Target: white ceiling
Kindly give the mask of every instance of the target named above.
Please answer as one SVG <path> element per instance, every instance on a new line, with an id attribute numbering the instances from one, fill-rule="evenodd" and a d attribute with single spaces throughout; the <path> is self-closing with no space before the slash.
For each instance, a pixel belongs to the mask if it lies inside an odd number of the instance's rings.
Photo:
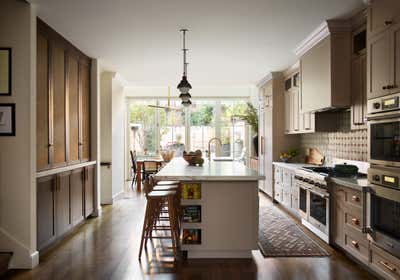
<path id="1" fill-rule="evenodd" d="M 178 30 L 183 27 L 190 28 L 187 38 L 187 45 L 190 50 L 188 56 L 188 78 L 192 85 L 243 85 L 254 84 L 271 71 L 281 70 L 296 60 L 292 49 L 300 42 L 324 20 L 346 16 L 353 11 L 362 8 L 363 0 L 181 0 L 30 0 L 37 4 L 38 16 L 91 57 L 98 58 L 113 70 L 118 72 L 133 86 L 164 86 L 168 84 L 175 86 L 179 81 L 182 71 L 181 34 Z"/>

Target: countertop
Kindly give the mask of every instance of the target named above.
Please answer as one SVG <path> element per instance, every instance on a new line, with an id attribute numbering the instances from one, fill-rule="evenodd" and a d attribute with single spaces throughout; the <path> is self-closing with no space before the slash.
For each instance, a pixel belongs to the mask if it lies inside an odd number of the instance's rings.
<path id="1" fill-rule="evenodd" d="M 362 176 L 357 178 L 339 177 L 330 177 L 330 181 L 331 181 L 339 185 L 340 185 L 351 188 L 361 191 L 363 187 L 367 187 L 368 185 L 368 181 L 366 176 Z M 316 166 L 314 165 L 302 163 L 291 163 L 277 162 L 273 162 L 274 165 L 289 169 L 294 171 L 299 168 L 303 167 L 312 166 Z"/>
<path id="2" fill-rule="evenodd" d="M 173 159 L 153 177 L 157 180 L 167 180 L 190 181 L 254 181 L 263 180 L 266 178 L 258 174 L 258 172 L 247 167 L 243 164 L 235 161 L 208 161 L 206 158 L 202 167 L 196 166 L 189 166 L 187 162 L 181 157 L 178 157 Z"/>

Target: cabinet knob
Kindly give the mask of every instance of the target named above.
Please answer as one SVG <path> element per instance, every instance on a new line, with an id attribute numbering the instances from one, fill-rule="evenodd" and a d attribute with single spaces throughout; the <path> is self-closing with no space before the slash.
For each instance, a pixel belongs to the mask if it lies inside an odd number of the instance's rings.
<path id="1" fill-rule="evenodd" d="M 352 239 L 351 244 L 354 246 L 352 247 L 358 248 L 359 247 L 358 242 L 357 242 L 353 240 Z"/>
<path id="2" fill-rule="evenodd" d="M 387 89 L 393 89 L 395 87 L 393 85 L 389 85 L 388 84 Z"/>
<path id="3" fill-rule="evenodd" d="M 385 90 L 389 87 L 387 86 L 383 86 L 382 89 Z"/>
<path id="4" fill-rule="evenodd" d="M 359 202 L 360 200 L 360 198 L 354 195 L 353 197 L 352 195 L 352 200 L 356 202 Z"/>
<path id="5" fill-rule="evenodd" d="M 352 222 L 353 224 L 358 225 L 360 224 L 360 221 L 358 219 L 354 218 L 353 217 Z"/>
<path id="6" fill-rule="evenodd" d="M 391 25 L 393 22 L 391 21 L 386 21 L 383 23 L 387 26 Z"/>

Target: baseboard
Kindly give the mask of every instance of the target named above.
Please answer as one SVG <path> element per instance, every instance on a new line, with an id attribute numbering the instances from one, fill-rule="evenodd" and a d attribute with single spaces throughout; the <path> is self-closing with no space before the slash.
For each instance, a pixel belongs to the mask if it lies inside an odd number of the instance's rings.
<path id="1" fill-rule="evenodd" d="M 24 269 L 31 269 L 39 264 L 39 252 L 35 250 L 31 250 L 25 246 L 20 242 L 13 237 L 1 227 L 0 232 L 0 251 L 8 251 L 13 253 L 9 266 L 9 268 Z"/>

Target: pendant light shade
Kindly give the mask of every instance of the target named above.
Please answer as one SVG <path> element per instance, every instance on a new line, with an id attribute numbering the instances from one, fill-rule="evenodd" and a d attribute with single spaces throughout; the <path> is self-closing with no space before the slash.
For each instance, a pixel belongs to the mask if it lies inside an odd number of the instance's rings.
<path id="1" fill-rule="evenodd" d="M 180 92 L 179 98 L 182 100 L 182 105 L 186 107 L 190 106 L 192 104 L 190 100 L 191 96 L 189 92 L 192 88 L 191 84 L 188 82 L 187 77 L 187 66 L 186 57 L 188 49 L 186 47 L 185 37 L 188 30 L 186 29 L 182 29 L 180 30 L 183 34 L 183 50 L 182 48 L 183 54 L 183 72 L 182 79 L 178 85 L 177 88 Z"/>

